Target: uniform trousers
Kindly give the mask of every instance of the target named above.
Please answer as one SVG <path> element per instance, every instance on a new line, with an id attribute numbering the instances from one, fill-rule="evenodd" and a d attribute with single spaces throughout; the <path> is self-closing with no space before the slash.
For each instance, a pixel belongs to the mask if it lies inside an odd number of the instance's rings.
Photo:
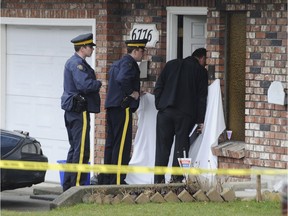
<path id="1" fill-rule="evenodd" d="M 66 163 L 88 164 L 89 160 L 90 152 L 90 139 L 89 135 L 90 129 L 90 114 L 86 111 L 79 113 L 75 112 L 71 112 L 65 111 L 64 117 L 66 129 L 67 129 L 70 146 L 67 157 Z M 74 186 L 85 185 L 87 178 L 88 173 L 72 172 L 65 172 L 64 175 L 63 188 L 63 192 Z"/>
<path id="2" fill-rule="evenodd" d="M 185 150 L 188 155 L 190 145 L 189 142 L 189 134 L 193 126 L 193 121 L 192 117 L 176 109 L 176 108 L 169 107 L 162 111 L 158 111 L 157 115 L 156 130 L 156 147 L 155 162 L 155 166 L 168 166 L 169 158 L 174 139 L 175 134 L 175 147 L 174 149 L 172 166 L 179 167 L 178 158 L 182 158 L 184 157 L 183 153 Z M 154 175 L 154 183 L 165 183 L 165 179 L 164 175 Z M 183 175 L 179 176 L 173 176 L 175 181 L 182 181 Z"/>
<path id="3" fill-rule="evenodd" d="M 132 136 L 132 113 L 130 109 L 126 113 L 126 110 L 120 107 L 113 107 L 107 109 L 107 116 L 108 134 L 106 139 L 104 155 L 104 164 L 109 164 L 116 165 L 118 164 L 118 160 L 122 155 L 122 159 L 121 165 L 128 165 L 131 156 Z M 117 174 L 104 174 L 103 184 L 116 184 Z M 124 180 L 126 178 L 126 174 L 120 174 L 120 184 L 126 184 Z M 123 152 L 121 156 L 120 147 L 122 138 L 123 137 L 124 143 Z M 126 121 L 128 121 L 127 128 L 124 127 Z M 126 132 L 126 137 L 125 135 Z"/>

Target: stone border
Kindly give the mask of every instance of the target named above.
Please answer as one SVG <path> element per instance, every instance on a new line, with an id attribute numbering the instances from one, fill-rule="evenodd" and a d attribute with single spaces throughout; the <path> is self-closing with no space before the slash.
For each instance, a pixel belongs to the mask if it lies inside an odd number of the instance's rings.
<path id="1" fill-rule="evenodd" d="M 54 200 L 51 204 L 51 208 L 54 208 L 62 206 L 70 206 L 79 203 L 115 204 L 121 203 L 132 204 L 139 204 L 151 202 L 157 203 L 170 202 L 191 202 L 198 201 L 202 202 L 204 201 L 208 202 L 210 201 L 215 202 L 234 201 L 236 198 L 235 193 L 233 189 L 227 189 L 220 193 L 214 188 L 212 188 L 206 192 L 200 189 L 196 189 L 195 187 L 181 183 L 174 183 L 170 184 L 137 185 L 103 185 L 85 186 L 73 187 L 63 193 Z"/>

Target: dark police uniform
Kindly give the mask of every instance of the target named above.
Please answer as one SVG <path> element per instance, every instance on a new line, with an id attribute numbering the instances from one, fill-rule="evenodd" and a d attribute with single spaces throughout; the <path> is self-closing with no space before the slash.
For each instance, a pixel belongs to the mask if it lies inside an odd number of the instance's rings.
<path id="1" fill-rule="evenodd" d="M 99 80 L 97 80 L 94 71 L 87 62 L 76 53 L 66 61 L 64 72 L 64 91 L 61 100 L 61 106 L 63 110 L 65 110 L 64 118 L 69 140 L 70 146 L 67 157 L 67 163 L 87 164 L 89 160 L 90 150 L 90 140 L 89 136 L 90 128 L 90 113 L 100 113 L 100 100 L 99 91 L 102 84 Z M 65 191 L 73 186 L 84 185 L 87 179 L 87 173 L 77 173 L 65 172 L 64 176 L 63 189 Z M 71 41 L 76 46 L 83 46 L 87 45 L 91 46 L 95 46 L 92 40 L 93 36 L 92 33 L 81 35 L 71 40 Z"/>
<path id="2" fill-rule="evenodd" d="M 117 164 L 128 165 L 130 160 L 130 156 L 132 141 L 132 113 L 136 111 L 139 105 L 139 99 L 136 100 L 129 96 L 135 91 L 140 92 L 140 72 L 138 64 L 132 56 L 127 53 L 123 58 L 113 63 L 109 72 L 109 78 L 108 91 L 105 103 L 105 107 L 107 111 L 107 116 L 108 134 L 106 139 L 104 157 L 104 164 Z M 147 40 L 130 40 L 126 42 L 127 46 L 144 49 L 147 42 Z M 116 174 L 105 174 L 103 179 L 99 180 L 99 184 L 116 184 Z M 125 184 L 124 178 L 127 176 L 121 173 L 120 184 Z"/>

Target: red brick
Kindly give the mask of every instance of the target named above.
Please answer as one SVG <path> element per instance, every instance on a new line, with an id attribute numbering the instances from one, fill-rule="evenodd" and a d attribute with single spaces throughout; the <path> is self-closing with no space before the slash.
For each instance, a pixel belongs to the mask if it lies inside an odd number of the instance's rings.
<path id="1" fill-rule="evenodd" d="M 275 124 L 275 118 L 266 117 L 265 119 L 264 117 L 264 122 L 262 123 L 269 124 Z"/>
<path id="2" fill-rule="evenodd" d="M 267 35 L 263 32 L 256 32 L 256 38 L 265 38 L 266 36 Z"/>

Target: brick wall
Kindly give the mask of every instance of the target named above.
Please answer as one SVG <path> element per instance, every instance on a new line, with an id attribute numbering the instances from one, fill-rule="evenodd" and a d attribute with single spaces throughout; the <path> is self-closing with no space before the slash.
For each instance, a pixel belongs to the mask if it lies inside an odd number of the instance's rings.
<path id="1" fill-rule="evenodd" d="M 195 1 L 191 3 L 191 1 L 181 1 L 180 5 L 178 0 L 163 1 L 133 0 L 128 1 L 124 1 L 119 4 L 116 4 L 112 1 L 107 4 L 105 16 L 108 18 L 103 20 L 103 24 L 105 23 L 109 25 L 107 37 L 100 37 L 97 31 L 97 46 L 107 43 L 107 46 L 103 45 L 103 49 L 107 49 L 107 55 L 103 54 L 100 58 L 98 48 L 97 49 L 96 60 L 97 58 L 96 71 L 99 72 L 103 72 L 108 80 L 107 74 L 110 66 L 114 61 L 119 59 L 126 51 L 124 41 L 129 39 L 130 31 L 133 27 L 133 23 L 149 24 L 151 23 L 156 24 L 156 28 L 160 33 L 158 42 L 154 48 L 148 48 L 144 59 L 149 60 L 148 77 L 141 81 L 141 90 L 143 91 L 152 93 L 156 80 L 165 64 L 166 60 L 166 6 L 204 6 L 213 5 L 215 1 Z M 101 114 L 97 116 L 96 135 L 95 158 L 95 163 L 103 163 L 103 153 L 105 142 L 106 124 L 104 106 L 101 113 Z M 133 125 L 133 135 L 135 135 L 137 128 L 137 116 L 134 114 Z M 102 98 L 104 103 L 107 87 L 103 93 Z M 99 17 L 97 17 L 97 23 L 99 23 Z M 115 17 L 115 20 L 114 20 L 110 17 Z"/>
<path id="2" fill-rule="evenodd" d="M 223 79 L 225 76 L 224 61 L 225 57 L 224 53 L 225 47 L 225 14 L 228 12 L 246 11 L 247 20 L 246 45 L 246 85 L 245 108 L 245 148 L 246 152 L 244 160 L 242 158 L 243 167 L 256 166 L 287 169 L 288 155 L 287 157 L 288 150 L 287 119 L 288 115 L 286 106 L 281 105 L 269 104 L 267 98 L 267 92 L 270 85 L 273 81 L 281 81 L 285 88 L 288 89 L 287 70 L 287 1 L 283 0 L 274 1 L 270 0 L 266 0 L 258 1 L 254 0 L 246 1 L 231 1 L 218 1 L 216 8 L 210 8 L 208 15 L 208 39 L 207 41 L 210 58 L 208 62 L 215 65 L 215 71 L 216 77 Z M 235 167 L 239 167 L 239 161 L 228 157 L 219 157 L 219 167 L 226 168 Z"/>
<path id="3" fill-rule="evenodd" d="M 152 92 L 157 78 L 166 61 L 166 6 L 214 6 L 214 0 L 205 1 L 201 0 L 192 1 L 188 0 L 164 0 L 160 1 L 152 0 L 131 0 L 127 1 L 99 0 L 98 1 L 92 0 L 42 0 L 38 1 L 30 0 L 1 0 L 1 17 L 44 18 L 87 18 L 96 20 L 96 32 L 92 32 L 96 35 L 96 69 L 97 77 L 103 81 L 103 87 L 100 92 L 102 101 L 101 109 L 101 113 L 97 114 L 95 121 L 95 163 L 103 163 L 103 156 L 106 133 L 106 114 L 104 108 L 104 103 L 106 96 L 107 89 L 108 71 L 111 64 L 122 56 L 126 52 L 124 40 L 128 39 L 133 23 L 155 23 L 160 35 L 159 41 L 155 48 L 149 48 L 146 58 L 149 62 L 148 78 L 141 82 L 142 91 Z M 133 127 L 134 135 L 137 128 Z M 134 125 L 136 125 L 136 121 L 134 118 Z"/>
<path id="4" fill-rule="evenodd" d="M 247 91 L 246 96 L 248 105 L 245 111 L 247 116 L 246 125 L 246 132 L 247 154 L 245 159 L 245 163 L 250 165 L 257 166 L 284 168 L 286 169 L 288 160 L 287 151 L 288 144 L 287 125 L 287 106 L 276 105 L 267 103 L 267 91 L 272 81 L 280 81 L 287 87 L 287 33 L 287 1 L 277 1 L 283 4 L 271 4 L 273 1 L 269 4 L 256 5 L 255 10 L 247 12 L 247 59 L 246 76 L 247 78 L 246 87 L 253 91 Z"/>
<path id="5" fill-rule="evenodd" d="M 101 111 L 95 119 L 95 163 L 102 163 L 106 132 L 106 126 L 104 104 L 107 88 L 107 73 L 111 64 L 126 52 L 124 42 L 128 37 L 133 23 L 155 23 L 160 35 L 159 41 L 155 48 L 149 48 L 146 58 L 149 62 L 148 78 L 141 83 L 142 90 L 152 92 L 156 80 L 166 61 L 166 35 L 170 33 L 166 31 L 166 6 L 204 6 L 209 7 L 207 23 L 207 38 L 208 64 L 215 66 L 215 78 L 221 79 L 222 86 L 224 85 L 225 73 L 225 13 L 233 11 L 245 11 L 247 15 L 246 79 L 246 107 L 245 112 L 246 156 L 243 162 L 245 166 L 260 166 L 282 168 L 287 168 L 288 157 L 287 152 L 287 106 L 274 105 L 267 103 L 267 90 L 273 80 L 281 81 L 287 90 L 287 0 L 216 0 L 194 0 L 127 0 L 123 1 L 103 0 L 41 0 L 37 1 L 31 0 L 1 0 L 1 17 L 51 18 L 91 18 L 96 20 L 96 40 L 97 45 L 96 52 L 96 67 L 97 77 L 103 81 L 103 87 L 101 91 L 102 104 Z M 237 167 L 241 162 L 230 159 L 219 158 L 219 167 Z"/>

